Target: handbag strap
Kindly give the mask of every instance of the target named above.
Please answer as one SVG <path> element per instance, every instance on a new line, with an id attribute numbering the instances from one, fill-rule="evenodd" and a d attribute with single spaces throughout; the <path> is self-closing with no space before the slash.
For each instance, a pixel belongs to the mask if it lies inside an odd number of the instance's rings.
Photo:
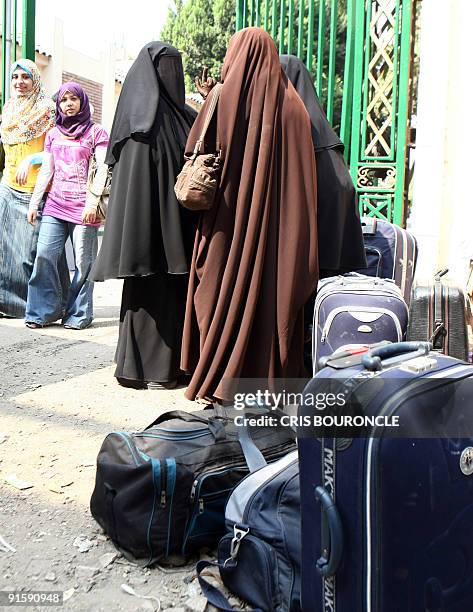
<path id="1" fill-rule="evenodd" d="M 198 155 L 205 138 L 207 132 L 216 109 L 222 86 L 223 85 L 219 83 L 215 85 L 210 94 L 211 96 L 207 110 L 204 122 L 201 133 L 198 140 L 196 142 L 194 150 L 194 156 Z M 217 133 L 217 151 L 220 151 L 220 147 Z"/>

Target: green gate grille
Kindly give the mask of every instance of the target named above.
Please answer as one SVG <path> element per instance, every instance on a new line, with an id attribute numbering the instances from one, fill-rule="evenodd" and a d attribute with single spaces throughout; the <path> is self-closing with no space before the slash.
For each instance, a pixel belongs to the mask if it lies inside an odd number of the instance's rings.
<path id="1" fill-rule="evenodd" d="M 355 60 L 352 132 L 350 158 L 350 168 L 353 180 L 360 195 L 360 205 L 364 214 L 384 218 L 400 225 L 404 222 L 404 191 L 410 48 L 411 14 L 412 0 L 362 0 L 357 8 L 356 21 Z"/>

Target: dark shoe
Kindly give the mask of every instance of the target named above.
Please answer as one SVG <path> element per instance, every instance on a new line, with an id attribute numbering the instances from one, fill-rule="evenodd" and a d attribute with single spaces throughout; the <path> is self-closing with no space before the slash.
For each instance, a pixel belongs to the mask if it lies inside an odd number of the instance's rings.
<path id="1" fill-rule="evenodd" d="M 66 324 L 63 325 L 64 329 L 75 330 L 83 330 L 88 328 L 89 326 L 90 328 L 91 323 L 89 323 L 89 324 L 83 327 L 79 327 Z"/>
<path id="2" fill-rule="evenodd" d="M 131 388 L 139 390 L 146 389 L 147 387 L 145 382 L 134 380 L 119 377 L 115 377 L 120 386 L 128 388 Z"/>
<path id="3" fill-rule="evenodd" d="M 174 389 L 176 388 L 178 383 L 177 379 L 172 381 L 166 382 L 148 382 L 146 387 L 150 390 L 169 390 Z"/>
<path id="4" fill-rule="evenodd" d="M 25 322 L 26 327 L 30 328 L 31 329 L 40 329 L 44 327 L 43 325 L 33 322 Z"/>

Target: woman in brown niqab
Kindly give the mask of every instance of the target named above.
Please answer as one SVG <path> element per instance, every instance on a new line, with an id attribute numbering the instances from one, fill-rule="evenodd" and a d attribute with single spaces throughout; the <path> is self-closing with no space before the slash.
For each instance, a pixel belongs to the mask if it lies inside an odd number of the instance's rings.
<path id="1" fill-rule="evenodd" d="M 222 86 L 217 113 L 217 128 L 224 159 L 219 193 L 212 209 L 202 214 L 195 242 L 190 276 L 183 341 L 181 367 L 193 375 L 185 395 L 190 399 L 199 398 L 232 399 L 225 396 L 223 379 L 295 377 L 303 375 L 303 306 L 316 287 L 318 275 L 317 248 L 316 172 L 310 120 L 303 103 L 282 71 L 275 43 L 263 29 L 247 28 L 232 36 L 222 70 Z M 201 131 L 206 109 L 206 102 L 189 134 L 185 151 L 192 152 Z M 215 151 L 215 133 L 204 142 L 206 152 Z"/>

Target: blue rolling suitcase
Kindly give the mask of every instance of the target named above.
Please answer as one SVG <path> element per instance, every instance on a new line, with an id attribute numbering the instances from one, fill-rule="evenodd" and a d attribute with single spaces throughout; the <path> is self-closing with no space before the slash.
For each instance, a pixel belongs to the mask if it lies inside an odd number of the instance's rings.
<path id="1" fill-rule="evenodd" d="M 303 612 L 471 612 L 473 608 L 473 436 L 470 415 L 473 411 L 473 365 L 430 351 L 428 343 L 408 342 L 379 347 L 361 355 L 335 357 L 308 383 L 304 397 L 318 392 L 323 384 L 340 377 L 368 403 L 363 406 L 364 414 L 392 416 L 407 420 L 411 432 L 428 424 L 426 431 L 446 431 L 446 436 L 397 438 L 393 436 L 336 438 L 332 430 L 332 437 L 299 439 L 302 528 L 302 575 L 301 598 Z M 367 391 L 370 384 L 378 387 L 375 395 Z"/>
<path id="2" fill-rule="evenodd" d="M 398 226 L 374 217 L 363 217 L 361 221 L 367 262 L 367 267 L 357 271 L 363 274 L 394 280 L 396 284 L 401 290 L 405 300 L 409 304 L 417 260 L 418 250 L 416 239 L 410 232 Z"/>

